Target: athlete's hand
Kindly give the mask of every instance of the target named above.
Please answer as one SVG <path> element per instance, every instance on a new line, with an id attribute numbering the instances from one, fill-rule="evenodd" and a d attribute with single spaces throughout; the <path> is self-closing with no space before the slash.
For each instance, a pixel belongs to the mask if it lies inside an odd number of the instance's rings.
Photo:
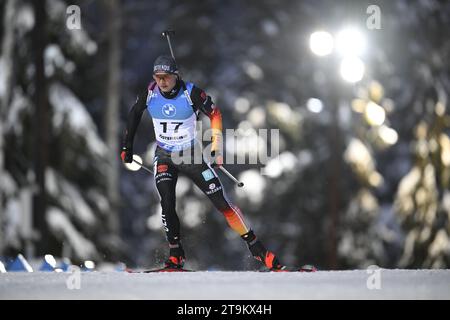
<path id="1" fill-rule="evenodd" d="M 133 160 L 133 152 L 131 147 L 123 147 L 121 153 L 121 157 L 123 162 L 126 163 L 131 163 Z"/>
<path id="2" fill-rule="evenodd" d="M 222 166 L 223 164 L 223 156 L 219 154 L 215 154 L 217 153 L 214 151 L 212 151 L 211 154 L 213 160 L 212 165 L 213 168 L 217 168 Z"/>

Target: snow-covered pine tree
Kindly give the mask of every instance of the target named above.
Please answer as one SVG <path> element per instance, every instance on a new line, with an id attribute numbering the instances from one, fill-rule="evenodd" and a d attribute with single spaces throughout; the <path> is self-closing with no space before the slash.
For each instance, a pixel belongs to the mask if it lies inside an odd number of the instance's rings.
<path id="1" fill-rule="evenodd" d="M 109 160 L 109 155 L 105 144 L 98 134 L 97 127 L 85 106 L 71 87 L 80 88 L 79 79 L 75 76 L 89 58 L 97 53 L 97 45 L 89 36 L 86 29 L 71 30 L 66 27 L 68 3 L 60 0 L 47 0 L 44 4 L 48 22 L 45 31 L 49 40 L 44 49 L 44 63 L 50 111 L 50 122 L 49 163 L 45 170 L 45 187 L 48 200 L 45 220 L 52 236 L 58 240 L 57 247 L 48 252 L 58 256 L 66 256 L 78 262 L 86 259 L 103 260 L 114 260 L 118 259 L 122 244 L 117 234 L 111 232 L 107 227 L 110 211 L 110 204 L 106 196 L 106 174 L 105 165 Z M 31 32 L 35 25 L 35 15 L 29 1 L 7 1 L 7 7 L 13 3 L 16 8 L 15 20 L 12 24 L 15 34 L 14 52 L 7 67 L 13 69 L 13 80 L 10 91 L 11 98 L 4 117 L 4 141 L 5 173 L 2 178 L 7 184 L 2 184 L 5 197 L 2 223 L 6 234 L 3 253 L 5 255 L 23 252 L 32 255 L 32 243 L 39 241 L 35 230 L 31 226 L 31 198 L 35 191 L 35 176 L 32 163 L 33 148 L 35 144 L 33 127 L 35 103 L 32 98 L 34 73 L 31 50 Z M 84 86 L 90 79 L 82 79 Z"/>
<path id="2" fill-rule="evenodd" d="M 365 267 L 375 264 L 383 266 L 388 266 L 390 262 L 386 252 L 386 244 L 391 246 L 394 239 L 386 237 L 388 227 L 385 224 L 386 218 L 382 218 L 382 204 L 377 193 L 384 183 L 384 178 L 377 168 L 376 154 L 394 145 L 398 139 L 398 134 L 390 125 L 387 115 L 393 108 L 392 101 L 384 96 L 384 88 L 378 81 L 370 81 L 369 83 L 359 86 L 358 95 L 352 102 L 351 130 L 347 132 L 347 141 L 344 159 L 352 172 L 352 176 L 344 178 L 350 181 L 355 191 L 350 198 L 340 222 L 339 251 L 340 264 L 346 267 Z"/>
<path id="3" fill-rule="evenodd" d="M 447 132 L 450 127 L 450 118 L 446 111 L 447 96 L 443 90 L 436 90 L 441 94 L 427 97 L 424 103 L 428 106 L 423 109 L 430 111 L 415 128 L 414 133 L 416 139 L 413 145 L 413 155 L 414 159 L 413 166 L 408 173 L 400 182 L 395 200 L 395 205 L 403 228 L 406 233 L 403 254 L 399 262 L 400 267 L 415 268 L 447 268 L 450 264 L 450 194 L 449 190 L 450 176 L 450 139 Z"/>

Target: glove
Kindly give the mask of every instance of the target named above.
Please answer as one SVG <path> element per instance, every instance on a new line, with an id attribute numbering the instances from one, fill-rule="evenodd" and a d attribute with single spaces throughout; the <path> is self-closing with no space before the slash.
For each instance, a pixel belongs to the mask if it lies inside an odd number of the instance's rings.
<path id="1" fill-rule="evenodd" d="M 131 163 L 133 160 L 133 152 L 131 147 L 123 147 L 120 155 L 124 163 Z"/>
<path id="2" fill-rule="evenodd" d="M 211 164 L 213 168 L 218 168 L 222 166 L 223 164 L 223 157 L 222 155 L 218 153 L 216 155 L 216 151 L 214 149 L 211 153 L 212 159 L 212 164 Z"/>

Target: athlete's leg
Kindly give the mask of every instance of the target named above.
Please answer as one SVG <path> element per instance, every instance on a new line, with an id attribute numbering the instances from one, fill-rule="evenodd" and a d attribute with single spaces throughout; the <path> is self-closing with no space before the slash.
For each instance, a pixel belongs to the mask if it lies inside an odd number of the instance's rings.
<path id="1" fill-rule="evenodd" d="M 170 159 L 156 156 L 154 163 L 154 169 L 155 183 L 160 197 L 162 210 L 162 220 L 168 243 L 169 241 L 170 254 L 169 261 L 182 265 L 185 257 L 183 249 L 181 245 L 180 224 L 175 208 L 176 206 L 176 194 L 175 192 L 178 175 L 178 171 L 174 165 L 170 161 Z"/>
<path id="2" fill-rule="evenodd" d="M 253 256 L 258 260 L 264 263 L 269 269 L 281 267 L 281 265 L 275 255 L 264 247 L 260 240 L 258 240 L 254 233 L 245 221 L 240 209 L 229 201 L 226 196 L 225 191 L 219 178 L 214 169 L 204 162 L 202 164 L 190 165 L 185 165 L 179 166 L 180 171 L 187 175 L 208 197 L 217 209 L 223 214 L 229 225 L 234 231 L 238 233 L 247 244 Z"/>
<path id="3" fill-rule="evenodd" d="M 186 175 L 204 192 L 214 205 L 224 216 L 229 226 L 237 233 L 242 236 L 250 231 L 250 229 L 243 216 L 239 208 L 230 202 L 227 198 L 222 185 L 215 171 L 204 162 L 202 164 L 184 165 L 179 167 L 180 171 Z"/>

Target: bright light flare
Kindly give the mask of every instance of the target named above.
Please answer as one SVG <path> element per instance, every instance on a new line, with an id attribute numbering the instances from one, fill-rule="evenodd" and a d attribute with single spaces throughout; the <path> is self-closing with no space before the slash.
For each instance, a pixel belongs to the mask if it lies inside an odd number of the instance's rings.
<path id="1" fill-rule="evenodd" d="M 90 260 L 86 260 L 84 263 L 85 268 L 89 270 L 93 270 L 95 268 L 95 264 L 94 262 Z"/>
<path id="2" fill-rule="evenodd" d="M 315 31 L 317 32 L 313 32 L 310 36 L 310 48 L 313 53 L 319 56 L 324 56 L 329 55 L 333 51 L 334 45 L 334 41 L 333 36 L 329 33 L 325 31 Z"/>
<path id="3" fill-rule="evenodd" d="M 368 123 L 373 126 L 380 126 L 384 123 L 386 116 L 385 110 L 381 106 L 371 101 L 367 104 L 365 111 L 365 117 Z"/>
<path id="4" fill-rule="evenodd" d="M 355 83 L 359 81 L 363 78 L 365 70 L 365 68 L 364 64 L 360 58 L 356 57 L 347 57 L 342 60 L 340 67 L 340 71 L 342 78 L 346 81 L 351 83 Z"/>
<path id="5" fill-rule="evenodd" d="M 378 131 L 380 137 L 386 144 L 390 145 L 394 145 L 398 140 L 398 134 L 395 130 L 384 125 L 380 127 Z"/>
<path id="6" fill-rule="evenodd" d="M 310 112 L 316 113 L 320 113 L 323 109 L 323 105 L 322 101 L 316 98 L 309 98 L 307 102 L 307 107 Z"/>
<path id="7" fill-rule="evenodd" d="M 348 27 L 339 32 L 336 38 L 336 47 L 338 52 L 343 56 L 358 56 L 364 53 L 367 45 L 366 39 L 362 33 L 356 29 Z"/>

